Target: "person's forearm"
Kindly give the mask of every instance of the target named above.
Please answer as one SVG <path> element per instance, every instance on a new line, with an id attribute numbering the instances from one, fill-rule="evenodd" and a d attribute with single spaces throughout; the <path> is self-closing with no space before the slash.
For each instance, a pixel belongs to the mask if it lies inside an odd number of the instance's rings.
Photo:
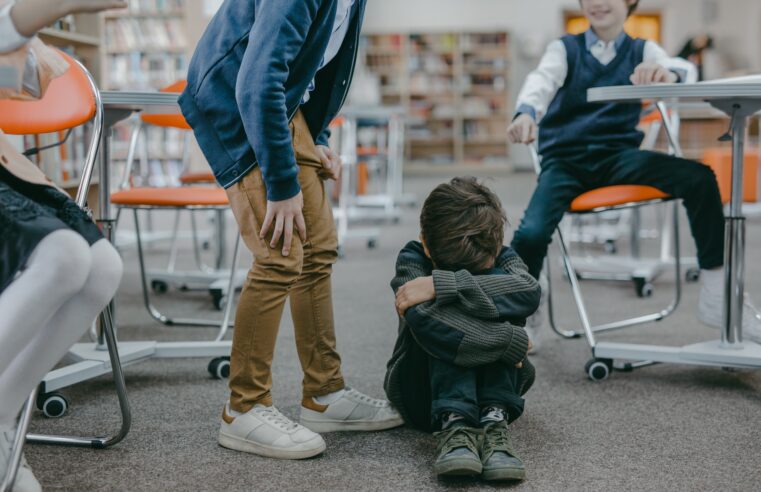
<path id="1" fill-rule="evenodd" d="M 32 0 L 18 0 L 11 10 L 11 18 L 19 34 L 26 37 L 30 37 L 34 35 L 41 29 L 51 24 L 60 18 L 70 13 L 70 3 L 66 1 Z"/>

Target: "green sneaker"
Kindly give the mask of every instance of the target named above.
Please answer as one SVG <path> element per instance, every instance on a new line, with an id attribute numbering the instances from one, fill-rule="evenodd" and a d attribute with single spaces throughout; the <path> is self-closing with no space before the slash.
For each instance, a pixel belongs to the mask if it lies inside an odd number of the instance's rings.
<path id="1" fill-rule="evenodd" d="M 482 473 L 482 464 L 478 454 L 478 441 L 481 433 L 480 429 L 472 428 L 461 425 L 456 425 L 448 429 L 433 434 L 438 439 L 437 458 L 434 464 L 434 472 L 439 476 L 474 476 Z"/>
<path id="2" fill-rule="evenodd" d="M 507 422 L 503 421 L 488 423 L 484 428 L 484 436 L 481 451 L 481 459 L 483 466 L 482 478 L 487 481 L 508 480 L 523 480 L 525 476 L 525 467 L 521 459 L 517 457 L 511 442 Z"/>

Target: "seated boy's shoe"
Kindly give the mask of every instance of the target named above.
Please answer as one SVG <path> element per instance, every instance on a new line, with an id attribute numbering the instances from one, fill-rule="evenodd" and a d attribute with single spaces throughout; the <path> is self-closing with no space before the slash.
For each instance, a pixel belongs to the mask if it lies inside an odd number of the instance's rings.
<path id="1" fill-rule="evenodd" d="M 504 419 L 498 422 L 488 422 L 484 428 L 484 434 L 481 452 L 481 459 L 483 466 L 482 478 L 489 481 L 504 480 L 523 480 L 525 476 L 525 467 L 522 461 L 518 458 L 513 450 L 507 423 Z"/>
<path id="2" fill-rule="evenodd" d="M 326 445 L 322 437 L 310 430 L 292 421 L 279 412 L 274 406 L 257 405 L 247 413 L 231 416 L 226 404 L 223 412 L 219 435 L 219 444 L 226 448 L 272 458 L 283 459 L 303 459 L 316 456 L 325 451 Z"/>
<path id="3" fill-rule="evenodd" d="M 11 492 L 41 492 L 42 488 L 32 471 L 23 454 L 16 475 L 15 480 L 11 488 Z M 13 443 L 15 436 L 15 427 L 7 427 L 3 426 L 0 430 L 0 484 L 5 479 L 10 470 L 9 468 Z"/>
<path id="4" fill-rule="evenodd" d="M 478 444 L 481 433 L 479 429 L 468 427 L 457 422 L 450 428 L 434 433 L 438 442 L 437 449 L 437 458 L 434 464 L 434 472 L 439 476 L 473 476 L 481 474 L 483 467 L 478 455 Z"/>
<path id="5" fill-rule="evenodd" d="M 700 292 L 698 310 L 698 319 L 703 323 L 709 326 L 720 329 L 724 328 L 723 307 L 723 293 L 718 294 L 710 289 L 703 288 Z M 743 324 L 743 339 L 752 341 L 757 343 L 761 343 L 761 314 L 757 308 L 751 303 L 747 295 L 744 300 L 742 318 Z"/>
<path id="6" fill-rule="evenodd" d="M 380 431 L 400 426 L 404 424 L 402 417 L 386 400 L 374 399 L 353 389 L 347 388 L 337 393 L 335 399 L 328 404 L 322 404 L 309 397 L 305 397 L 302 402 L 300 423 L 315 432 L 357 431 Z"/>

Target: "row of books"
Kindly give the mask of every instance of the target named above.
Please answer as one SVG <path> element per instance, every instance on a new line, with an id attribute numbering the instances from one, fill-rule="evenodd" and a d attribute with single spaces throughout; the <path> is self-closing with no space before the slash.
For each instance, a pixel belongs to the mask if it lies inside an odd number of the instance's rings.
<path id="1" fill-rule="evenodd" d="M 119 53 L 133 51 L 173 51 L 184 50 L 187 45 L 187 41 L 181 20 L 177 18 L 120 18 L 107 20 L 105 28 L 105 41 L 109 53 Z"/>
<path id="2" fill-rule="evenodd" d="M 185 77 L 187 70 L 187 59 L 185 54 L 131 52 L 131 53 L 108 56 L 106 70 L 109 90 L 118 90 L 135 89 L 144 90 L 161 88 Z"/>
<path id="3" fill-rule="evenodd" d="M 81 176 L 86 157 L 87 147 L 91 138 L 91 125 L 87 125 L 74 128 L 65 143 L 41 151 L 37 154 L 29 157 L 33 162 L 37 163 L 45 174 L 58 185 L 65 187 L 75 187 Z M 66 132 L 55 132 L 57 133 L 24 136 L 24 149 L 40 148 L 57 144 L 64 139 Z"/>

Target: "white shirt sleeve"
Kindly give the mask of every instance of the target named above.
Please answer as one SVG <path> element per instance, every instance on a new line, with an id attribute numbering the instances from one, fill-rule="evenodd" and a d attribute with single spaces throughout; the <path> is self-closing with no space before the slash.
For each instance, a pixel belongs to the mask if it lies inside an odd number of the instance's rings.
<path id="1" fill-rule="evenodd" d="M 11 2 L 0 9 L 0 53 L 5 53 L 14 51 L 26 44 L 31 39 L 19 34 L 10 16 L 10 12 L 15 3 L 16 2 Z"/>
<path id="2" fill-rule="evenodd" d="M 659 64 L 670 70 L 674 71 L 679 74 L 682 83 L 693 83 L 697 82 L 698 74 L 696 66 L 692 63 L 685 59 L 677 57 L 670 57 L 664 49 L 656 43 L 652 41 L 646 41 L 643 57 L 643 61 L 650 62 L 654 62 Z"/>
<path id="3" fill-rule="evenodd" d="M 518 96 L 517 107 L 528 106 L 534 109 L 537 122 L 545 114 L 558 91 L 565 82 L 568 70 L 567 54 L 565 46 L 561 40 L 555 40 L 549 44 L 537 68 L 528 75 Z"/>

